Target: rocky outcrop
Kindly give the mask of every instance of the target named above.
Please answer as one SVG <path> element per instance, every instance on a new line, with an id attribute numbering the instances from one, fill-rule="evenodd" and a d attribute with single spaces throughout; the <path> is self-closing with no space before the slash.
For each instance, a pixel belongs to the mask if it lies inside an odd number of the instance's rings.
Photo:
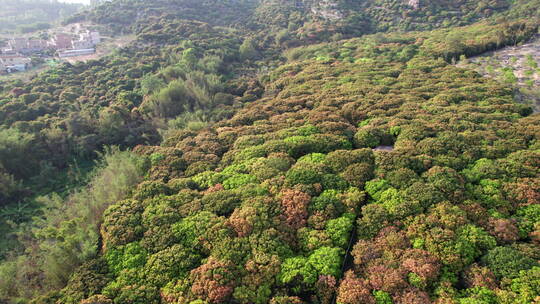
<path id="1" fill-rule="evenodd" d="M 408 5 L 415 9 L 419 9 L 420 7 L 420 0 L 409 0 L 408 3 Z"/>
<path id="2" fill-rule="evenodd" d="M 337 1 L 333 0 L 323 0 L 318 3 L 313 5 L 311 9 L 312 14 L 321 18 L 329 20 L 339 20 L 343 18 L 345 14 L 339 10 Z"/>

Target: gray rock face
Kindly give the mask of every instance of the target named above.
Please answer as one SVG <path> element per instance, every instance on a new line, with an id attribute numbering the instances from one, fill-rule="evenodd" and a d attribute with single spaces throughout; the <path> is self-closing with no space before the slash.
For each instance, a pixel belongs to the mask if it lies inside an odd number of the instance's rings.
<path id="1" fill-rule="evenodd" d="M 408 5 L 415 9 L 419 9 L 420 5 L 420 0 L 409 0 L 408 3 Z"/>
<path id="2" fill-rule="evenodd" d="M 324 19 L 333 21 L 342 19 L 345 15 L 339 10 L 337 1 L 333 0 L 323 0 L 318 3 L 312 6 L 311 11 L 313 15 L 320 17 Z"/>

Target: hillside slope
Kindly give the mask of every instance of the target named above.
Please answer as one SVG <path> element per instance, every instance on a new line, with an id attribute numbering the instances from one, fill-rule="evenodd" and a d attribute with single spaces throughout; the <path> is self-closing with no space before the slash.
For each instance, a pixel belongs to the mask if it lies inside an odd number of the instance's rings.
<path id="1" fill-rule="evenodd" d="M 18 244 L 4 251 L 5 259 L 0 265 L 0 303 L 110 304 L 189 303 L 355 304 L 366 303 L 533 303 L 540 298 L 540 118 L 529 105 L 517 103 L 511 87 L 469 69 L 453 66 L 454 60 L 525 42 L 538 33 L 537 13 L 530 9 L 528 19 L 515 18 L 533 1 L 462 3 L 436 1 L 412 3 L 367 1 L 360 6 L 357 1 L 265 1 L 115 0 L 73 20 L 88 19 L 137 36 L 133 44 L 99 60 L 58 66 L 27 82 L 3 82 L 0 98 L 0 181 L 5 224 Z M 70 185 L 71 168 L 99 157 L 103 158 L 81 189 Z M 39 207 L 31 212 L 12 207 L 14 201 L 33 202 Z M 415 14 L 402 14 L 404 7 Z"/>
<path id="2" fill-rule="evenodd" d="M 0 12 L 0 34 L 11 33 L 26 33 L 39 30 L 47 29 L 57 22 L 75 13 L 83 6 L 79 4 L 73 4 L 54 2 L 43 0 L 0 0 L 0 6 L 2 9 Z"/>
<path id="3" fill-rule="evenodd" d="M 155 1 L 132 0 L 109 2 L 92 11 L 74 16 L 72 20 L 87 20 L 97 23 L 106 24 L 120 31 L 127 31 L 141 21 L 145 22 L 149 16 L 155 16 L 165 12 L 173 15 L 177 18 L 190 19 L 209 23 L 213 25 L 228 26 L 256 31 L 263 31 L 265 36 L 272 36 L 281 31 L 280 37 L 287 36 L 292 39 L 323 41 L 328 39 L 333 35 L 348 37 L 377 32 L 423 30 L 469 24 L 510 8 L 510 3 L 505 0 L 481 1 L 405 1 L 401 0 L 371 1 L 336 0 L 229 0 L 225 1 L 213 0 L 196 1 L 190 0 L 161 0 Z"/>

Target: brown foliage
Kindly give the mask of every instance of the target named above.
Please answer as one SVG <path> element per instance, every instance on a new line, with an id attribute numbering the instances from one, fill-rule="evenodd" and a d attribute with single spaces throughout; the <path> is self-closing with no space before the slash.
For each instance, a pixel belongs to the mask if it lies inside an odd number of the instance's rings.
<path id="1" fill-rule="evenodd" d="M 504 186 L 504 189 L 509 200 L 519 205 L 525 205 L 536 204 L 540 203 L 540 179 L 536 178 L 524 178 L 519 180 L 519 182 L 509 183 Z"/>
<path id="2" fill-rule="evenodd" d="M 391 226 L 383 229 L 375 239 L 371 241 L 361 240 L 353 247 L 352 254 L 354 258 L 354 263 L 358 270 L 365 270 L 369 267 L 384 264 L 381 259 L 384 257 L 386 263 L 390 263 L 394 262 L 399 263 L 399 260 L 405 249 L 409 247 L 409 242 L 403 231 L 398 231 L 397 228 Z"/>
<path id="3" fill-rule="evenodd" d="M 416 274 L 424 279 L 424 280 L 429 281 L 436 279 L 438 277 L 440 269 L 440 264 L 437 258 L 432 255 L 428 252 L 423 250 L 415 249 L 408 249 L 404 254 L 402 258 L 402 266 L 407 270 Z"/>
<path id="4" fill-rule="evenodd" d="M 403 292 L 398 296 L 394 297 L 394 302 L 397 304 L 430 304 L 432 303 L 429 296 L 426 292 L 416 289 L 410 288 L 412 289 L 408 289 Z"/>
<path id="5" fill-rule="evenodd" d="M 358 187 L 364 187 L 365 182 L 373 178 L 373 170 L 371 165 L 366 163 L 356 163 L 358 164 L 353 164 L 349 166 L 345 169 L 341 175 L 347 182 L 352 185 Z"/>
<path id="6" fill-rule="evenodd" d="M 287 189 L 282 192 L 281 204 L 283 210 L 283 214 L 285 221 L 290 227 L 294 229 L 298 229 L 305 226 L 307 221 L 308 213 L 307 207 L 311 199 L 309 195 L 303 192 L 296 190 Z"/>
<path id="7" fill-rule="evenodd" d="M 306 303 L 302 301 L 299 297 L 291 296 L 286 296 L 284 297 L 275 297 L 271 299 L 270 304 L 303 304 Z"/>
<path id="8" fill-rule="evenodd" d="M 211 257 L 206 263 L 191 271 L 191 278 L 193 279 L 193 283 L 191 290 L 193 294 L 202 299 L 211 303 L 225 303 L 230 297 L 234 289 L 234 279 L 235 277 L 233 272 L 234 266 L 231 262 L 225 262 L 219 261 Z"/>
<path id="9" fill-rule="evenodd" d="M 503 219 L 489 218 L 489 225 L 488 232 L 496 238 L 498 242 L 503 243 L 511 243 L 517 241 L 519 238 L 519 232 L 514 221 L 509 219 Z"/>
<path id="10" fill-rule="evenodd" d="M 497 288 L 497 281 L 494 275 L 489 268 L 480 266 L 477 264 L 473 264 L 464 271 L 463 277 L 466 284 L 469 288 L 478 287 L 485 287 L 491 289 Z"/>
<path id="11" fill-rule="evenodd" d="M 222 184 L 217 184 L 213 186 L 212 186 L 205 191 L 204 190 L 204 194 L 207 194 L 220 191 L 225 190 Z"/>
<path id="12" fill-rule="evenodd" d="M 383 250 L 374 244 L 370 241 L 361 240 L 353 247 L 352 254 L 354 258 L 354 263 L 356 266 L 364 268 L 367 265 L 372 261 L 381 258 L 383 253 Z"/>
<path id="13" fill-rule="evenodd" d="M 112 304 L 113 302 L 113 301 L 106 297 L 102 295 L 96 295 L 94 296 L 93 296 L 81 301 L 80 304 Z"/>
<path id="14" fill-rule="evenodd" d="M 274 255 L 270 256 L 264 253 L 258 252 L 257 254 L 257 258 L 255 259 L 248 260 L 245 265 L 245 270 L 247 270 L 248 274 L 244 279 L 244 283 L 247 284 L 258 287 L 263 285 L 274 278 L 274 276 L 278 274 L 280 270 L 280 266 L 281 262 L 278 256 Z"/>
<path id="15" fill-rule="evenodd" d="M 334 294 L 336 290 L 337 284 L 336 278 L 330 275 L 321 275 L 318 280 L 315 286 L 319 300 L 320 304 L 330 304 L 332 300 Z"/>
<path id="16" fill-rule="evenodd" d="M 337 297 L 337 302 L 344 304 L 375 304 L 375 299 L 371 293 L 371 287 L 367 281 L 363 279 L 357 278 L 352 271 L 348 271 L 346 274 L 339 287 Z"/>
<path id="17" fill-rule="evenodd" d="M 538 225 L 535 225 L 535 230 L 529 233 L 529 236 L 533 242 L 535 244 L 539 246 L 540 246 L 540 224 L 536 224 Z"/>
<path id="18" fill-rule="evenodd" d="M 403 289 L 408 286 L 408 285 L 405 279 L 406 272 L 400 269 L 394 269 L 384 265 L 376 265 L 368 268 L 366 272 L 369 282 L 374 289 L 381 290 L 393 294 Z"/>
<path id="19" fill-rule="evenodd" d="M 248 235 L 252 232 L 253 228 L 252 223 L 256 216 L 256 212 L 255 208 L 249 207 L 242 208 L 237 208 L 228 219 L 228 225 L 231 226 L 236 233 L 238 237 L 244 237 Z"/>

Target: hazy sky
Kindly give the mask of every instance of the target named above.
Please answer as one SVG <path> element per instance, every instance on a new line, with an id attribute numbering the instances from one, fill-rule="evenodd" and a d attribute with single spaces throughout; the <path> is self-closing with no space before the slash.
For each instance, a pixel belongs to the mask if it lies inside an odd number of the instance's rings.
<path id="1" fill-rule="evenodd" d="M 90 0 L 58 0 L 61 2 L 74 3 L 78 3 L 89 4 L 90 2 Z"/>

